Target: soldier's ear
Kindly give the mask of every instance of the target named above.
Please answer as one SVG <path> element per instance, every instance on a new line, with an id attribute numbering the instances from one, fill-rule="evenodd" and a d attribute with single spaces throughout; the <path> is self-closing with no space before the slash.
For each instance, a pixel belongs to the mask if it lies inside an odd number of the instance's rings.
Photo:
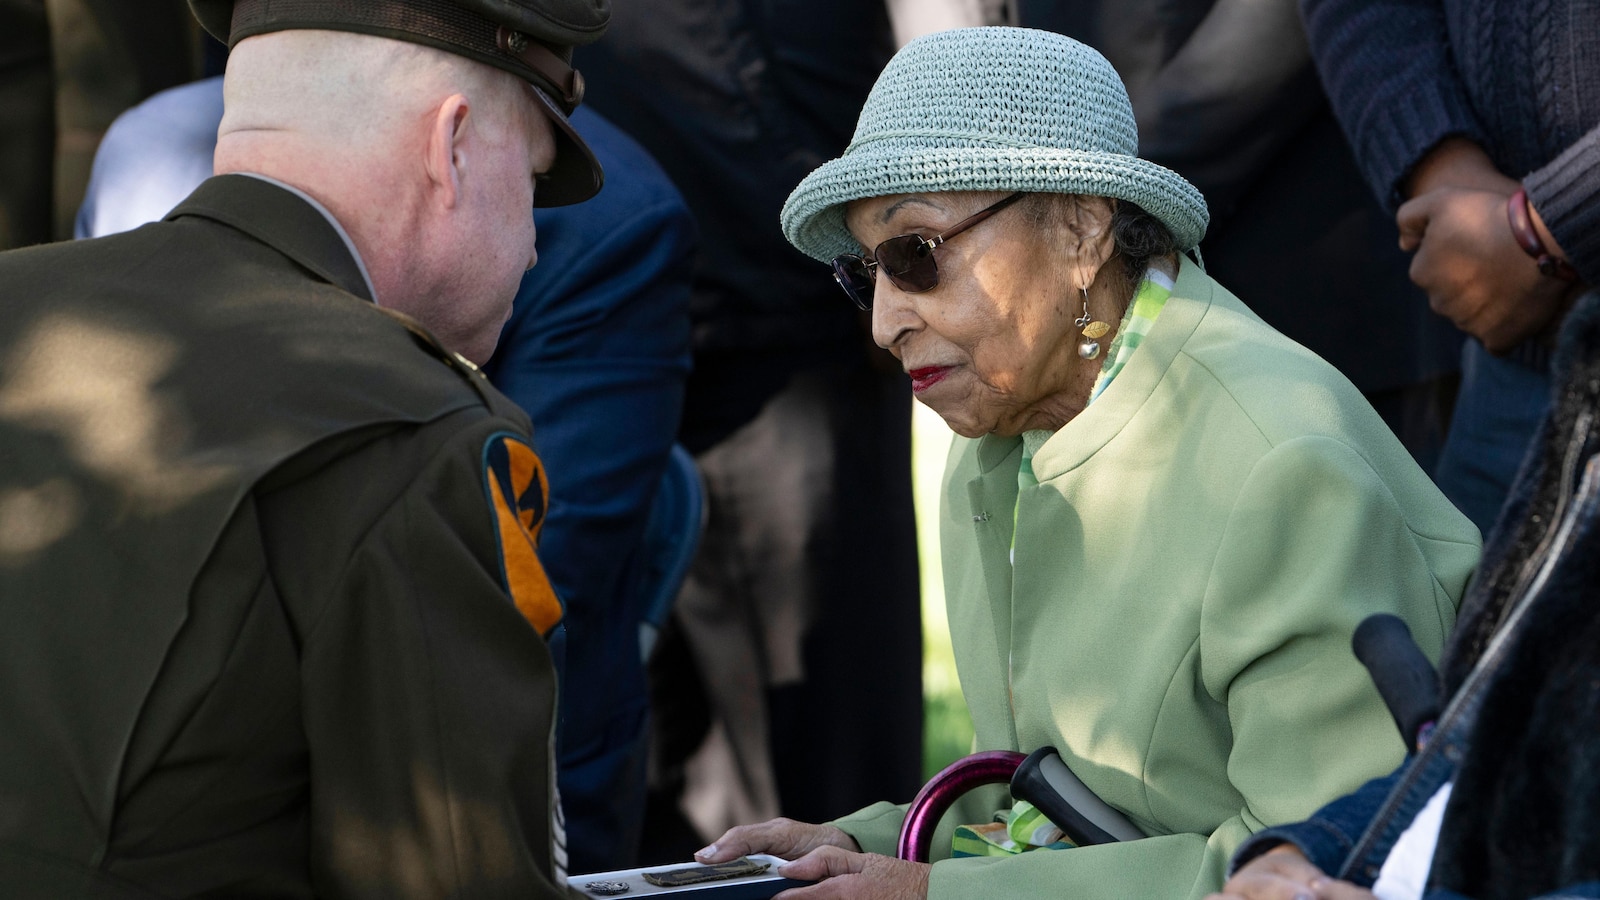
<path id="1" fill-rule="evenodd" d="M 471 112 L 466 98 L 460 94 L 453 94 L 440 103 L 431 118 L 426 144 L 424 164 L 435 199 L 446 208 L 453 208 L 459 201 L 461 194 L 461 177 L 469 162 L 470 148 L 466 147 L 467 120 Z"/>

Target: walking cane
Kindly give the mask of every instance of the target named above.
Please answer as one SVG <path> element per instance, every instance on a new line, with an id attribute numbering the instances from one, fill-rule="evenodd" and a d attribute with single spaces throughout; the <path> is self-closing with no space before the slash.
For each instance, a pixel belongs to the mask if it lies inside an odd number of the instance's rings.
<path id="1" fill-rule="evenodd" d="M 910 804 L 900 835 L 896 856 L 909 861 L 928 862 L 933 835 L 942 817 L 961 795 L 975 788 L 991 784 L 1008 783 L 1013 797 L 1033 804 L 1077 846 L 1082 846 L 1143 838 L 1143 832 L 1086 787 L 1070 770 L 1054 747 L 1042 747 L 1027 755 L 1010 751 L 984 751 L 956 761 L 929 780 Z"/>

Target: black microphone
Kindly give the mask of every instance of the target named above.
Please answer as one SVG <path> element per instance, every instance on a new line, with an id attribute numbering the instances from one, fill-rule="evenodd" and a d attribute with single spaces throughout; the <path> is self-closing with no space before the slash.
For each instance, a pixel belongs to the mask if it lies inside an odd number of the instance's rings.
<path id="1" fill-rule="evenodd" d="M 1409 751 L 1420 748 L 1426 737 L 1422 730 L 1437 718 L 1440 712 L 1439 684 L 1436 671 L 1413 639 L 1407 625 L 1394 614 L 1382 613 L 1366 617 L 1354 632 L 1352 646 L 1355 656 L 1368 670 L 1374 684 L 1390 712 Z"/>

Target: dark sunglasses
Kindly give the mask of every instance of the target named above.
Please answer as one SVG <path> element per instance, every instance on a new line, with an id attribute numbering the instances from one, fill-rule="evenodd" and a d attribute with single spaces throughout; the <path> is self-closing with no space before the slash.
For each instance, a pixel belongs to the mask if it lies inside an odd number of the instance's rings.
<path id="1" fill-rule="evenodd" d="M 932 238 L 925 238 L 916 234 L 905 234 L 889 238 L 881 243 L 867 256 L 847 254 L 836 257 L 831 263 L 835 279 L 854 303 L 862 310 L 872 309 L 876 272 L 880 268 L 896 287 L 907 293 L 925 292 L 937 286 L 939 277 L 933 250 L 949 239 L 975 226 L 1026 195 L 1023 191 L 1008 196 L 967 218 Z"/>

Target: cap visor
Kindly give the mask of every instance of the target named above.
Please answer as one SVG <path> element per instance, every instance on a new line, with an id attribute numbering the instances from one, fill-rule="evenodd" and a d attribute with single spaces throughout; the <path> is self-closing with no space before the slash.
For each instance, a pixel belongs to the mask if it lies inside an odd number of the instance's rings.
<path id="1" fill-rule="evenodd" d="M 603 169 L 590 148 L 572 125 L 567 117 L 547 94 L 535 86 L 532 92 L 555 127 L 556 157 L 551 169 L 538 179 L 535 195 L 534 208 L 558 207 L 575 204 L 590 199 L 601 190 L 604 180 Z"/>

